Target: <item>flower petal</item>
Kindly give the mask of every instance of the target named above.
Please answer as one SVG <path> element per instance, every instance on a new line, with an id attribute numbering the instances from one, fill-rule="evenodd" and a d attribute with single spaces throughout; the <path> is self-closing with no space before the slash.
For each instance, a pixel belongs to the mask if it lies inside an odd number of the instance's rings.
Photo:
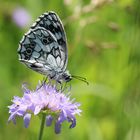
<path id="1" fill-rule="evenodd" d="M 8 124 L 11 120 L 14 124 L 16 124 L 16 120 L 15 117 L 11 117 L 11 115 L 8 120 Z"/>
<path id="2" fill-rule="evenodd" d="M 13 117 L 12 121 L 15 125 L 16 123 L 16 119 L 14 118 Z"/>
<path id="3" fill-rule="evenodd" d="M 51 126 L 53 119 L 54 118 L 50 115 L 49 115 L 47 116 L 46 117 L 46 126 Z"/>
<path id="4" fill-rule="evenodd" d="M 31 114 L 27 113 L 24 115 L 24 125 L 26 129 L 29 125 L 31 117 Z"/>
<path id="5" fill-rule="evenodd" d="M 42 107 L 36 106 L 34 111 L 34 115 L 36 115 L 40 112 L 41 108 Z"/>
<path id="6" fill-rule="evenodd" d="M 61 124 L 57 121 L 55 124 L 55 133 L 58 134 L 61 132 Z"/>
<path id="7" fill-rule="evenodd" d="M 23 83 L 25 84 L 22 84 L 22 90 L 23 90 L 25 94 L 29 94 L 30 92 L 29 88 L 28 90 L 27 87 L 27 83 Z"/>
<path id="8" fill-rule="evenodd" d="M 9 118 L 8 117 L 8 121 L 9 123 L 12 119 L 13 123 L 15 123 L 15 118 L 17 111 L 16 111 L 12 113 L 11 114 Z"/>
<path id="9" fill-rule="evenodd" d="M 68 120 L 72 123 L 71 124 L 69 128 L 74 128 L 76 125 L 76 121 L 75 117 L 71 118 Z"/>

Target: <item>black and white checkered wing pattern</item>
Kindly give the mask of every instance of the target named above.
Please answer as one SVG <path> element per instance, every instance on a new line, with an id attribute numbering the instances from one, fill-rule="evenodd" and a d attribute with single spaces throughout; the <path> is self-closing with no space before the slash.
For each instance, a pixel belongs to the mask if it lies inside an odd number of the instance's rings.
<path id="1" fill-rule="evenodd" d="M 61 71 L 64 65 L 64 60 L 63 62 L 62 56 L 64 55 L 63 52 L 60 51 L 59 45 L 56 39 L 51 32 L 41 27 L 37 27 L 39 28 L 32 29 L 23 37 L 20 43 L 18 50 L 19 56 L 19 60 L 29 67 L 30 68 L 42 74 L 47 75 L 53 76 L 53 72 L 61 70 L 59 71 Z"/>
<path id="2" fill-rule="evenodd" d="M 63 68 L 64 70 L 66 69 L 68 58 L 67 60 L 68 55 L 67 57 L 68 54 L 67 49 L 67 41 L 66 36 L 63 25 L 60 19 L 57 14 L 51 11 L 49 12 L 47 12 L 41 15 L 31 27 L 31 29 L 36 29 L 34 28 L 42 27 L 46 29 L 46 30 L 51 32 L 53 34 L 57 41 L 59 45 L 60 51 L 62 51 L 64 55 L 65 56 L 61 56 L 64 58 L 62 58 L 64 62 Z"/>
<path id="3" fill-rule="evenodd" d="M 64 72 L 66 68 L 67 64 L 67 48 L 66 37 L 63 26 L 60 19 L 59 18 L 54 12 L 49 12 L 42 15 L 41 15 L 31 27 L 29 31 L 25 34 L 20 42 L 18 50 L 19 58 L 19 60 L 29 67 L 30 68 L 40 73 L 45 75 L 49 75 L 52 77 L 58 72 Z"/>

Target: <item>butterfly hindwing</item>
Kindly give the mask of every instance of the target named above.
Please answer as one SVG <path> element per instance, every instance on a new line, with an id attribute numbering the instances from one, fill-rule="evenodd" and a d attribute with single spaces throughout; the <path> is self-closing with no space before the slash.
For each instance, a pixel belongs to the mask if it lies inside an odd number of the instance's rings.
<path id="1" fill-rule="evenodd" d="M 54 70 L 63 68 L 64 62 L 63 58 L 64 54 L 60 49 L 60 47 L 56 39 L 51 32 L 47 30 L 42 27 L 37 27 L 39 28 L 32 29 L 26 34 L 25 35 L 21 41 L 20 44 L 18 51 L 19 55 L 19 60 L 26 64 L 28 67 L 34 70 L 43 74 L 47 75 Z"/>

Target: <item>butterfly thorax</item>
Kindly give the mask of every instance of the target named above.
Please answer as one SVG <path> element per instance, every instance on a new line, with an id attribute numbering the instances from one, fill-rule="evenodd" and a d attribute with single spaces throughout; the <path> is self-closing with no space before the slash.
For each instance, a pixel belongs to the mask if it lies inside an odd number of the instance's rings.
<path id="1" fill-rule="evenodd" d="M 71 81 L 72 78 L 70 73 L 68 72 L 70 71 L 65 70 L 67 71 L 55 71 L 55 73 L 52 73 L 52 75 L 50 75 L 50 78 L 55 80 L 60 83 L 64 82 L 68 82 Z M 54 72 L 54 71 L 53 71 L 53 72 Z"/>

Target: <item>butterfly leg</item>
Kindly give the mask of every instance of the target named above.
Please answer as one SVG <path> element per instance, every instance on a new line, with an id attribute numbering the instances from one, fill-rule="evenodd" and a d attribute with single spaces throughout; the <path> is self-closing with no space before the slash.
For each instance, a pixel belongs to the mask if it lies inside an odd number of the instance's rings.
<path id="1" fill-rule="evenodd" d="M 48 78 L 49 77 L 44 77 L 43 80 L 42 84 L 43 86 L 46 82 Z"/>
<path id="2" fill-rule="evenodd" d="M 64 89 L 68 94 L 71 90 L 72 87 L 71 86 L 70 82 L 69 84 L 67 84 L 67 82 L 66 83 L 65 89 Z M 68 85 L 68 86 L 67 85 Z"/>
<path id="3" fill-rule="evenodd" d="M 62 92 L 64 87 L 64 84 L 58 81 L 54 81 L 56 82 L 54 84 L 57 90 L 58 91 Z"/>
<path id="4" fill-rule="evenodd" d="M 57 91 L 61 91 L 61 84 L 58 82 L 56 80 L 54 84 L 57 90 Z"/>
<path id="5" fill-rule="evenodd" d="M 67 93 L 71 91 L 71 83 L 70 86 L 66 83 L 68 82 L 63 83 L 65 84 L 61 84 L 60 89 L 61 92 L 66 92 Z M 68 86 L 67 87 L 67 85 L 68 85 Z"/>
<path id="6" fill-rule="evenodd" d="M 66 87 L 66 83 L 67 85 L 66 81 L 64 84 L 61 84 L 61 92 L 65 91 Z"/>
<path id="7" fill-rule="evenodd" d="M 69 87 L 67 87 L 68 91 L 67 90 L 68 94 L 71 90 L 72 88 L 70 83 Z"/>
<path id="8" fill-rule="evenodd" d="M 49 77 L 43 77 L 43 82 L 42 80 L 41 85 L 36 89 L 38 90 L 45 84 L 48 78 Z"/>

